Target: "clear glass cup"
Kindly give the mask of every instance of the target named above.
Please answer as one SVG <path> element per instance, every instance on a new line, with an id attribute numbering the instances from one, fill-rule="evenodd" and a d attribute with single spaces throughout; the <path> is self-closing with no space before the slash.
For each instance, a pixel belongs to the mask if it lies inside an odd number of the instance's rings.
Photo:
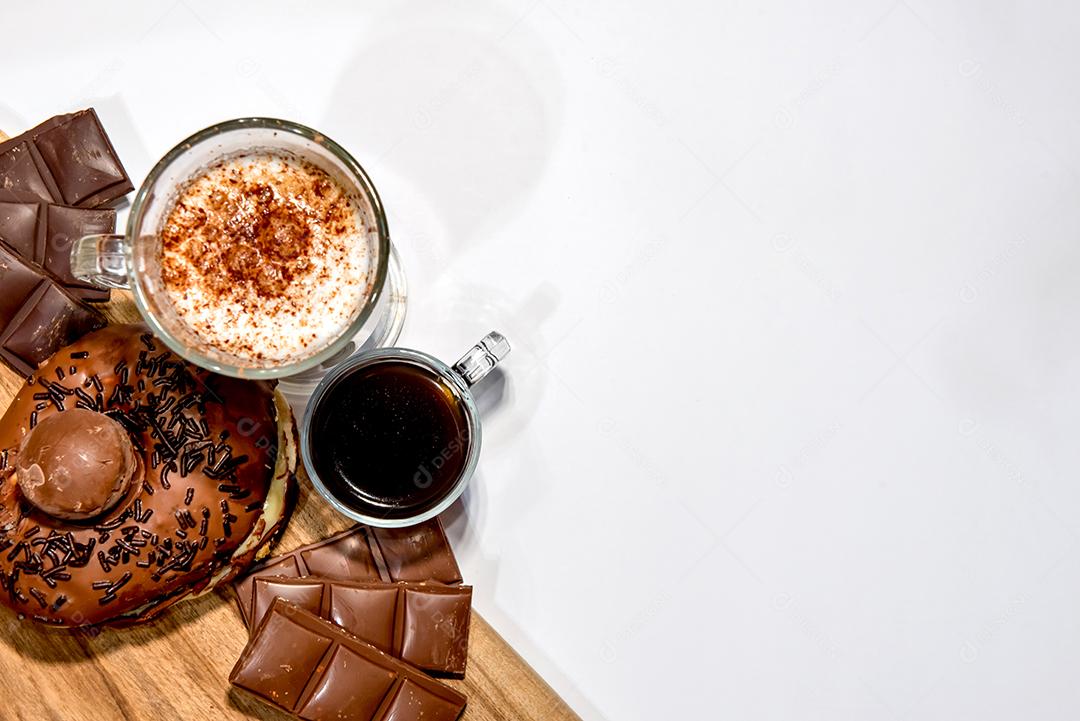
<path id="1" fill-rule="evenodd" d="M 411 526 L 432 518 L 445 510 L 461 496 L 474 473 L 479 457 L 481 445 L 481 423 L 471 388 L 489 374 L 510 351 L 510 344 L 503 335 L 494 331 L 486 335 L 452 366 L 424 352 L 404 348 L 390 347 L 359 353 L 339 364 L 327 374 L 311 396 L 300 429 L 300 449 L 302 461 L 315 489 L 338 511 L 347 517 L 367 525 L 390 528 Z M 465 462 L 456 479 L 434 503 L 411 515 L 390 517 L 361 511 L 334 493 L 317 471 L 314 457 L 312 425 L 320 403 L 340 381 L 366 366 L 389 361 L 414 365 L 441 379 L 453 395 L 464 414 L 467 431 Z"/>
<path id="2" fill-rule="evenodd" d="M 391 246 L 386 217 L 374 185 L 358 162 L 342 147 L 316 130 L 288 121 L 269 118 L 243 118 L 223 122 L 200 131 L 177 145 L 156 164 L 134 197 L 124 234 L 92 235 L 76 240 L 72 247 L 72 268 L 75 275 L 103 287 L 130 289 L 141 316 L 168 347 L 191 362 L 219 373 L 246 378 L 281 378 L 294 375 L 308 385 L 357 348 L 394 343 L 402 327 L 405 308 L 404 275 Z M 160 270 L 160 232 L 178 192 L 193 178 L 217 160 L 245 153 L 278 151 L 308 161 L 328 173 L 357 198 L 373 225 L 367 234 L 368 252 L 373 261 L 374 276 L 370 292 L 353 311 L 351 324 L 334 341 L 303 358 L 292 362 L 258 361 L 223 351 L 205 342 L 177 314 L 162 281 Z"/>

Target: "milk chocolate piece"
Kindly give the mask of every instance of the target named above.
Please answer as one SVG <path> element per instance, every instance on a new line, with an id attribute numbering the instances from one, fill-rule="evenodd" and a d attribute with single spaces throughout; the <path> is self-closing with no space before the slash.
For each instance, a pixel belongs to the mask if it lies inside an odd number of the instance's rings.
<path id="1" fill-rule="evenodd" d="M 282 599 L 276 599 L 230 673 L 230 682 L 269 703 L 309 721 L 329 719 L 354 719 L 358 721 L 456 721 L 464 710 L 467 701 L 462 694 L 411 666 L 389 656 L 337 626 Z"/>
<path id="2" fill-rule="evenodd" d="M 262 577 L 255 579 L 250 626 L 257 626 L 277 598 L 281 598 L 336 624 L 380 650 L 430 673 L 462 676 L 466 669 L 472 588 L 468 586 L 448 586 L 410 582 L 391 584 L 338 581 L 309 577 L 296 579 Z"/>
<path id="3" fill-rule="evenodd" d="M 91 208 L 110 203 L 133 191 L 133 186 L 94 110 L 90 108 L 70 114 L 55 116 L 23 134 L 0 143 L 0 201 L 42 201 Z"/>
<path id="4" fill-rule="evenodd" d="M 70 296 L 51 280 L 43 279 L 0 334 L 0 359 L 24 376 L 30 376 L 40 364 L 50 358 L 59 348 L 72 342 L 90 332 L 104 327 L 107 321 L 100 313 L 83 305 Z M 8 293 L 7 287 L 0 287 L 0 297 Z"/>
<path id="5" fill-rule="evenodd" d="M 414 581 L 435 580 L 447 583 L 461 582 L 461 574 L 441 524 L 437 518 L 430 522 L 405 528 L 372 528 L 371 531 L 384 559 L 389 579 L 395 581 Z"/>
<path id="6" fill-rule="evenodd" d="M 298 577 L 313 576 L 339 580 L 396 582 L 401 581 L 435 581 L 445 584 L 458 584 L 463 580 L 445 532 L 438 517 L 405 529 L 381 529 L 359 525 L 321 541 L 269 559 L 233 584 L 241 614 L 247 623 L 252 601 L 254 578 L 264 576 Z"/>
<path id="7" fill-rule="evenodd" d="M 87 302 L 104 302 L 110 298 L 109 290 L 100 288 L 75 277 L 71 271 L 70 254 L 72 242 L 85 235 L 115 232 L 116 212 L 111 209 L 87 209 L 43 203 L 17 202 L 0 202 L 0 241 L 18 254 L 23 261 L 43 269 L 75 297 Z"/>
<path id="8" fill-rule="evenodd" d="M 76 407 L 44 417 L 24 436 L 15 461 L 15 480 L 23 498 L 43 513 L 58 519 L 85 521 L 112 509 L 128 492 L 140 466 L 127 430 L 117 420 L 96 411 Z"/>

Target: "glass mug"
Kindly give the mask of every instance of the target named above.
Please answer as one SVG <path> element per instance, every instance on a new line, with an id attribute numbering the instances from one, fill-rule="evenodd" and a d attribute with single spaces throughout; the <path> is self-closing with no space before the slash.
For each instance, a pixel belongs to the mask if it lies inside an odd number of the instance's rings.
<path id="1" fill-rule="evenodd" d="M 404 277 L 391 246 L 386 218 L 377 192 L 363 169 L 347 151 L 318 131 L 289 121 L 267 118 L 243 118 L 223 122 L 200 131 L 177 145 L 155 165 L 135 195 L 124 234 L 91 235 L 76 240 L 71 249 L 73 274 L 102 287 L 130 289 L 141 316 L 170 349 L 195 364 L 225 375 L 258 379 L 297 376 L 302 379 L 344 357 L 361 345 L 393 343 L 404 321 Z M 161 243 L 159 235 L 177 193 L 193 178 L 219 160 L 246 153 L 279 151 L 308 162 L 328 173 L 356 198 L 374 224 L 365 234 L 374 275 L 370 290 L 351 313 L 352 322 L 337 338 L 310 355 L 294 361 L 260 361 L 226 352 L 205 342 L 177 314 L 162 281 L 160 265 Z M 394 288 L 389 301 L 380 303 L 389 279 Z"/>
<path id="2" fill-rule="evenodd" d="M 358 522 L 379 527 L 403 527 L 420 523 L 443 512 L 462 494 L 474 472 L 481 448 L 481 424 L 471 388 L 488 374 L 511 350 L 508 340 L 498 332 L 490 332 L 451 367 L 427 353 L 403 348 L 383 348 L 359 353 L 333 368 L 311 395 L 300 430 L 300 454 L 315 489 L 340 513 Z"/>

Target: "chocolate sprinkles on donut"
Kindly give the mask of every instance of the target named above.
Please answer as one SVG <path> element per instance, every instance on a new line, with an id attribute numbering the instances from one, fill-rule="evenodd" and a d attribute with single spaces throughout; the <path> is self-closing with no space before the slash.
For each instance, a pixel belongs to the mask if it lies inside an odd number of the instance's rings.
<path id="1" fill-rule="evenodd" d="M 229 580 L 269 550 L 269 545 L 283 529 L 296 496 L 296 430 L 288 405 L 269 383 L 220 376 L 191 365 L 167 349 L 141 325 L 118 325 L 99 330 L 60 351 L 27 380 L 0 422 L 0 600 L 22 615 L 56 626 L 121 625 L 150 619 L 172 604 Z"/>

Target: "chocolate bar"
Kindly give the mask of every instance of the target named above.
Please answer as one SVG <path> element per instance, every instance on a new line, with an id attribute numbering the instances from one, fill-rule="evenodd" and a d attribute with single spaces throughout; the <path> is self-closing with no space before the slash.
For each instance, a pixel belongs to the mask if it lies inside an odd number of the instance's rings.
<path id="1" fill-rule="evenodd" d="M 271 558 L 234 583 L 241 615 L 247 623 L 252 602 L 254 578 L 264 576 L 296 577 L 311 576 L 339 580 L 396 582 L 401 581 L 435 581 L 445 584 L 459 584 L 463 579 L 439 518 L 413 526 L 399 529 L 377 528 L 359 525 L 323 540 Z"/>
<path id="2" fill-rule="evenodd" d="M 30 268 L 0 247 L 0 306 L 9 312 L 13 305 L 19 308 L 9 320 L 0 334 L 0 359 L 22 375 L 29 376 L 61 347 L 70 343 L 90 332 L 104 327 L 107 321 L 100 313 L 80 303 L 49 279 L 43 279 Z M 32 277 L 39 281 L 27 297 L 14 303 L 9 299 L 16 298 Z M 10 276 L 16 284 L 9 288 L 6 281 Z"/>
<path id="3" fill-rule="evenodd" d="M 0 201 L 0 240 L 27 262 L 43 268 L 72 295 L 81 300 L 91 302 L 104 302 L 110 298 L 109 290 L 97 287 L 74 276 L 71 269 L 71 246 L 75 240 L 85 235 L 115 232 L 116 211 L 112 209 L 88 209 L 44 203 Z"/>
<path id="4" fill-rule="evenodd" d="M 246 646 L 230 675 L 230 683 L 254 694 L 268 703 L 309 721 L 329 719 L 354 719 L 358 721 L 456 721 L 464 710 L 467 701 L 462 694 L 413 667 L 382 652 L 335 625 L 282 599 L 276 599 Z"/>
<path id="5" fill-rule="evenodd" d="M 94 110 L 90 108 L 75 113 L 56 116 L 20 135 L 0 143 L 0 201 L 42 201 L 85 208 L 97 207 L 117 200 L 133 190 L 133 186 Z"/>
<path id="6" fill-rule="evenodd" d="M 27 376 L 61 347 L 106 324 L 105 317 L 78 301 L 107 301 L 109 292 L 73 277 L 70 264 L 70 247 L 76 238 L 86 234 L 114 232 L 115 210 L 88 210 L 117 199 L 134 189 L 93 109 L 66 115 L 57 116 L 18 136 L 0 143 L 0 359 L 17 372 Z"/>
<path id="7" fill-rule="evenodd" d="M 312 577 L 291 579 L 287 578 L 261 577 L 255 579 L 250 627 L 257 626 L 276 598 L 281 598 L 336 624 L 380 650 L 428 672 L 460 676 L 465 674 L 472 591 L 470 586 L 445 586 L 426 583 L 404 582 L 395 584 L 334 581 Z"/>

